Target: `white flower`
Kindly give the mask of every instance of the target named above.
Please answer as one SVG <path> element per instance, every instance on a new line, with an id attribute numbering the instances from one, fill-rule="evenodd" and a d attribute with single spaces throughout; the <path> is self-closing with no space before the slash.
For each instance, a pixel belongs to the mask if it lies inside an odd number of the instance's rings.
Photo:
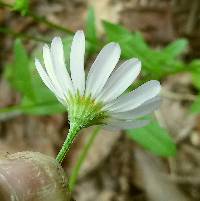
<path id="1" fill-rule="evenodd" d="M 136 78 L 140 72 L 141 68 L 141 62 L 137 59 L 133 58 L 128 60 L 122 64 L 114 71 L 114 69 L 119 60 L 121 51 L 119 45 L 113 42 L 106 45 L 100 52 L 90 69 L 87 78 L 85 76 L 84 65 L 85 39 L 83 31 L 77 31 L 73 39 L 70 56 L 70 76 L 65 66 L 63 47 L 61 39 L 59 37 L 55 37 L 52 41 L 50 49 L 46 44 L 43 48 L 44 68 L 36 58 L 35 63 L 36 67 L 45 85 L 54 93 L 57 98 L 68 110 L 70 125 L 77 124 L 79 129 L 85 127 L 96 124 L 102 124 L 104 128 L 113 129 L 125 129 L 141 127 L 147 125 L 149 120 L 141 120 L 140 118 L 145 115 L 151 113 L 159 107 L 160 100 L 159 95 L 161 88 L 160 83 L 155 80 L 148 81 L 133 91 L 126 94 L 122 94 L 131 84 Z"/>

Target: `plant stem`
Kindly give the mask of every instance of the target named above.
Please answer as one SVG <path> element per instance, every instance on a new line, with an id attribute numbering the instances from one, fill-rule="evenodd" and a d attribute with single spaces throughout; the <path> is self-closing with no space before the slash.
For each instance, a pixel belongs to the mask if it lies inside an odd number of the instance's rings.
<path id="1" fill-rule="evenodd" d="M 4 27 L 0 27 L 0 32 L 3 33 L 8 34 L 14 37 L 24 38 L 27 39 L 36 41 L 41 42 L 49 43 L 49 41 L 42 38 L 33 36 L 22 32 L 16 32 L 11 29 Z"/>
<path id="2" fill-rule="evenodd" d="M 27 16 L 33 19 L 35 22 L 42 23 L 49 27 L 53 29 L 56 29 L 63 32 L 67 34 L 74 35 L 74 32 L 69 29 L 68 29 L 65 27 L 57 24 L 50 21 L 46 18 L 43 16 L 39 16 L 32 12 L 28 11 L 28 12 L 25 16 L 25 17 Z M 0 2 L 0 7 L 12 9 L 11 10 L 14 12 L 18 14 L 19 14 L 19 11 L 15 10 L 13 10 L 13 5 L 2 2 Z M 86 40 L 89 42 L 93 44 L 94 43 L 90 38 L 86 37 Z M 34 37 L 32 36 L 28 36 L 28 34 L 26 38 L 34 39 Z M 26 36 L 26 34 L 21 34 L 17 33 L 19 37 L 20 36 Z M 43 39 L 39 39 L 35 38 L 37 40 L 35 41 L 40 41 Z M 15 35 L 17 34 L 13 34 L 11 35 Z"/>
<path id="3" fill-rule="evenodd" d="M 88 154 L 89 150 L 95 139 L 100 130 L 99 126 L 98 128 L 97 126 L 90 135 L 90 136 L 87 142 L 83 148 L 79 156 L 77 163 L 76 162 L 74 169 L 73 167 L 72 173 L 69 180 L 69 188 L 72 193 L 73 190 L 76 182 L 81 168 Z"/>
<path id="4" fill-rule="evenodd" d="M 28 15 L 30 17 L 35 21 L 42 23 L 46 25 L 51 28 L 56 29 L 65 33 L 72 35 L 74 34 L 74 32 L 64 27 L 59 25 L 47 20 L 46 18 L 42 16 L 38 16 L 34 14 L 29 12 Z"/>
<path id="5" fill-rule="evenodd" d="M 68 151 L 76 136 L 80 129 L 80 126 L 74 125 L 71 128 L 70 126 L 69 132 L 62 146 L 62 147 L 57 156 L 56 159 L 60 164 L 62 163 Z"/>
<path id="6" fill-rule="evenodd" d="M 31 17 L 34 21 L 42 23 L 48 26 L 48 27 L 52 27 L 51 28 L 59 30 L 68 34 L 75 34 L 72 31 L 64 27 L 54 23 L 48 20 L 44 17 L 42 16 L 38 16 L 33 13 L 29 11 L 26 15 L 27 16 Z M 13 7 L 13 5 L 2 2 L 0 2 L 0 7 L 8 7 L 6 8 L 12 9 Z M 17 13 L 20 11 L 12 10 L 15 11 Z"/>

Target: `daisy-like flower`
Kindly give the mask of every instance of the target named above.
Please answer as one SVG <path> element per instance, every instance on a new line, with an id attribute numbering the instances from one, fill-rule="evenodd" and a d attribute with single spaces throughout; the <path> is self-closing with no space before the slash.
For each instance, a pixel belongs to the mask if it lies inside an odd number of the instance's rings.
<path id="1" fill-rule="evenodd" d="M 110 129 L 126 129 L 142 127 L 148 124 L 148 120 L 141 120 L 140 118 L 152 112 L 158 108 L 160 102 L 159 93 L 161 89 L 160 82 L 153 80 L 147 82 L 131 92 L 124 94 L 123 93 L 132 83 L 137 77 L 141 69 L 141 63 L 138 59 L 134 58 L 128 60 L 123 63 L 115 70 L 114 69 L 119 60 L 121 51 L 120 46 L 116 43 L 112 42 L 103 47 L 91 67 L 87 76 L 85 76 L 84 65 L 85 39 L 83 31 L 77 31 L 73 39 L 70 54 L 70 74 L 67 70 L 64 59 L 63 45 L 61 40 L 58 36 L 53 39 L 50 47 L 46 44 L 43 49 L 44 68 L 36 58 L 35 62 L 36 68 L 45 85 L 54 93 L 57 98 L 67 109 L 70 123 L 70 130 L 62 149 L 57 157 L 58 161 L 62 161 L 73 140 L 80 129 L 93 125 L 101 125 L 105 128 Z"/>

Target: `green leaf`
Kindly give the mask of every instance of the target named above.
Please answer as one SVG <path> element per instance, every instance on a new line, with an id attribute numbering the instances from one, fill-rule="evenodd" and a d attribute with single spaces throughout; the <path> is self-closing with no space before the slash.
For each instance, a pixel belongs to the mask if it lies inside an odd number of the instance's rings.
<path id="1" fill-rule="evenodd" d="M 192 80 L 195 87 L 200 90 L 200 59 L 196 59 L 194 60 L 189 64 L 188 69 L 189 70 L 191 71 L 192 76 Z"/>
<path id="2" fill-rule="evenodd" d="M 99 42 L 98 41 L 96 28 L 95 19 L 95 15 L 94 10 L 91 6 L 88 11 L 86 23 L 86 35 L 87 43 L 86 45 L 88 54 L 91 54 L 95 52 L 97 48 Z"/>
<path id="3" fill-rule="evenodd" d="M 30 59 L 30 69 L 31 75 L 30 73 L 31 84 L 32 82 L 31 90 L 32 90 L 34 95 L 34 99 L 29 98 L 31 97 L 26 96 L 22 97 L 27 100 L 27 99 L 31 100 L 31 102 L 39 104 L 41 103 L 48 102 L 57 102 L 57 100 L 55 96 L 46 86 L 42 81 L 42 80 L 37 71 L 35 67 L 34 60 L 35 59 Z M 23 99 L 22 100 L 23 102 Z"/>
<path id="4" fill-rule="evenodd" d="M 10 82 L 12 86 L 16 89 L 23 95 L 25 95 L 31 99 L 34 99 L 34 94 L 32 88 L 32 84 L 30 72 L 29 63 L 29 59 L 27 53 L 22 44 L 20 40 L 16 40 L 14 46 L 14 59 L 13 63 L 8 65 L 6 69 L 7 71 L 5 74 L 7 78 Z"/>
<path id="5" fill-rule="evenodd" d="M 153 61 L 151 55 L 149 54 L 149 50 L 148 46 L 143 39 L 141 34 L 137 33 L 135 33 L 133 34 L 126 29 L 119 25 L 113 24 L 109 22 L 105 21 L 103 21 L 103 25 L 107 36 L 109 41 L 114 41 L 120 44 L 120 46 L 122 50 L 122 57 L 125 59 L 129 59 L 133 57 L 135 57 L 139 58 L 142 62 L 144 68 L 142 69 L 145 71 L 149 70 L 147 71 L 151 72 L 152 67 L 156 66 Z"/>
<path id="6" fill-rule="evenodd" d="M 169 57 L 165 59 L 167 59 L 174 58 L 184 53 L 184 52 L 188 46 L 188 41 L 185 39 L 179 39 L 171 43 L 166 47 L 163 49 L 163 53 Z"/>
<path id="7" fill-rule="evenodd" d="M 191 112 L 196 114 L 200 113 L 200 94 L 197 98 L 192 104 L 190 108 L 190 110 Z"/>
<path id="8" fill-rule="evenodd" d="M 132 40 L 132 36 L 130 32 L 126 29 L 119 25 L 111 23 L 107 21 L 103 21 L 103 25 L 107 35 L 108 39 L 111 41 L 120 42 L 118 43 L 125 42 L 130 42 L 128 41 Z"/>
<path id="9" fill-rule="evenodd" d="M 21 104 L 23 109 L 22 110 L 23 113 L 37 115 L 48 115 L 52 114 L 59 113 L 66 111 L 66 110 L 58 101 L 55 96 L 45 85 L 42 81 L 36 69 L 34 64 L 33 59 L 31 59 L 30 66 L 32 67 L 31 70 L 32 92 L 33 91 L 35 99 L 30 99 L 29 97 L 25 96 L 22 98 Z"/>
<path id="10" fill-rule="evenodd" d="M 155 50 L 149 47 L 140 33 L 132 33 L 127 30 L 119 25 L 113 24 L 109 22 L 104 21 L 103 24 L 108 40 L 117 42 L 120 44 L 122 51 L 122 57 L 125 59 L 129 59 L 135 57 L 140 59 L 142 63 L 143 69 L 142 74 L 149 79 L 160 79 L 165 76 L 169 74 L 185 70 L 185 65 L 176 58 L 178 56 L 184 51 L 187 46 L 187 41 L 183 39 L 178 40 L 168 45 L 165 49 Z"/>
<path id="11" fill-rule="evenodd" d="M 22 97 L 21 102 L 17 107 L 17 111 L 21 113 L 37 115 L 46 115 L 64 112 L 66 110 L 58 101 L 55 96 L 44 84 L 39 76 L 37 71 L 35 67 L 34 60 L 33 58 L 28 58 L 26 51 L 19 40 L 17 40 L 14 47 L 14 62 L 7 65 L 6 71 L 4 75 L 5 75 L 11 84 L 15 89 L 21 93 Z M 16 111 L 15 105 L 14 107 L 8 108 L 4 108 L 0 110 L 0 113 L 3 114 Z M 37 58 L 41 58 L 41 55 L 37 55 Z"/>
<path id="12" fill-rule="evenodd" d="M 55 114 L 62 113 L 67 111 L 62 104 L 58 102 L 58 101 L 54 99 L 52 102 L 50 99 L 49 103 L 47 100 L 45 100 L 42 102 L 31 102 L 31 100 L 27 99 L 23 99 L 21 104 L 21 108 L 20 108 L 22 112 L 26 114 L 37 115 L 50 115 Z"/>
<path id="13" fill-rule="evenodd" d="M 31 100 L 26 100 L 24 99 L 20 105 L 17 105 L 4 108 L 0 108 L 0 118 L 3 116 L 9 116 L 9 114 L 17 113 L 21 114 L 21 113 L 25 114 L 38 115 L 49 115 L 66 112 L 66 110 L 58 101 L 54 102 L 50 102 L 36 103 L 31 102 Z"/>
<path id="14" fill-rule="evenodd" d="M 13 5 L 14 9 L 15 10 L 20 11 L 22 15 L 26 15 L 28 13 L 29 7 L 29 0 L 16 0 L 14 6 Z"/>
<path id="15" fill-rule="evenodd" d="M 91 6 L 91 8 L 89 8 L 87 16 L 86 25 L 86 38 L 87 38 L 95 43 L 97 42 L 97 35 L 96 31 L 95 18 L 94 10 Z"/>
<path id="16" fill-rule="evenodd" d="M 141 145 L 146 149 L 157 155 L 165 157 L 174 156 L 176 153 L 176 147 L 173 141 L 166 130 L 165 129 L 160 127 L 158 123 L 155 121 L 150 124 L 142 128 L 130 130 L 127 131 L 127 133 L 130 137 L 130 138 L 134 140 L 139 144 Z"/>

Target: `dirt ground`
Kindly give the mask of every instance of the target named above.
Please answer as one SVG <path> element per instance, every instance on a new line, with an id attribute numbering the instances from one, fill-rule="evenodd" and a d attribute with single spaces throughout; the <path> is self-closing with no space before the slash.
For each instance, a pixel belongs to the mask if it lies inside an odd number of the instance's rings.
<path id="1" fill-rule="evenodd" d="M 145 151 L 122 133 L 110 133 L 104 130 L 98 135 L 84 164 L 74 194 L 74 199 L 78 201 L 167 201 L 200 201 L 200 116 L 188 113 L 188 109 L 191 103 L 191 97 L 195 96 L 190 75 L 185 72 L 162 80 L 164 96 L 161 108 L 156 114 L 161 124 L 168 129 L 177 145 L 177 157 L 166 159 L 153 156 Z M 51 21 L 62 25 L 73 31 L 83 29 L 88 6 L 93 6 L 95 10 L 99 35 L 103 37 L 102 19 L 121 24 L 132 31 L 141 31 L 150 45 L 156 48 L 163 46 L 177 38 L 184 37 L 189 40 L 190 46 L 183 59 L 187 61 L 200 57 L 200 0 L 194 0 L 189 1 L 185 0 L 91 0 L 56 0 L 33 0 L 30 5 L 34 12 L 44 14 Z M 15 152 L 25 150 L 32 150 L 41 152 L 52 156 L 56 155 L 65 137 L 68 127 L 67 114 L 42 117 L 18 115 L 4 119 L 0 123 L 0 150 Z M 27 32 L 33 34 L 37 31 L 43 35 L 56 35 L 57 32 L 46 27 L 38 24 L 28 18 L 26 19 L 5 9 L 0 9 L 0 25 L 12 27 L 17 32 Z M 16 104 L 19 100 L 19 94 L 12 90 L 7 81 L 0 76 L 0 107 Z M 80 151 L 92 128 L 82 131 L 73 146 L 64 166 L 68 175 L 73 166 Z M 2 72 L 5 63 L 12 58 L 13 37 L 2 33 L 0 44 L 2 50 L 0 54 L 0 71 Z M 34 41 L 26 42 L 26 48 L 31 52 L 35 47 Z"/>

